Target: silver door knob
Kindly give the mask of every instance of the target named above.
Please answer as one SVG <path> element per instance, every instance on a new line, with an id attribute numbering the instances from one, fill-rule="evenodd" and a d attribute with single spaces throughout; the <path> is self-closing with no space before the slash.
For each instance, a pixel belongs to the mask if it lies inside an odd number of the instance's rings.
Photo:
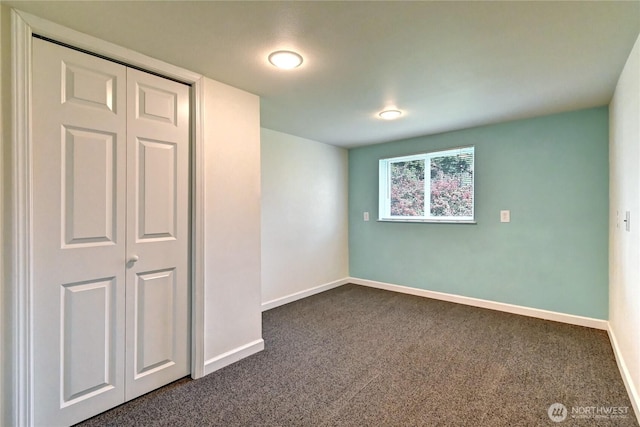
<path id="1" fill-rule="evenodd" d="M 128 262 L 132 264 L 138 261 L 139 260 L 139 256 L 137 255 L 133 255 L 129 258 Z"/>

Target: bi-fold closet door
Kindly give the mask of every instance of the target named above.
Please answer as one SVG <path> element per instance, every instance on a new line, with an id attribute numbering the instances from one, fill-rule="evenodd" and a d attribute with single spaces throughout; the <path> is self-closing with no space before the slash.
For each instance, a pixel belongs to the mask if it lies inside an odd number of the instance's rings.
<path id="1" fill-rule="evenodd" d="M 32 81 L 33 203 L 33 353 L 34 360 L 33 401 L 35 425 L 68 425 L 78 422 L 190 373 L 189 340 L 189 86 L 43 40 L 34 37 Z"/>

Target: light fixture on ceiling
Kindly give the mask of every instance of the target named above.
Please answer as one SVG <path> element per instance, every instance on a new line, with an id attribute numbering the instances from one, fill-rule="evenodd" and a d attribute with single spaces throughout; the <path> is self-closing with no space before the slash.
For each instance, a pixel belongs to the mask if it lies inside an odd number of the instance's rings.
<path id="1" fill-rule="evenodd" d="M 280 51 L 276 51 L 270 54 L 268 58 L 269 62 L 276 67 L 282 69 L 291 69 L 296 68 L 302 64 L 303 60 L 302 56 L 295 52 L 291 51 L 282 50 Z"/>
<path id="2" fill-rule="evenodd" d="M 378 115 L 381 119 L 386 120 L 394 120 L 398 118 L 402 115 L 402 111 L 401 111 L 397 109 L 388 109 L 381 111 Z"/>

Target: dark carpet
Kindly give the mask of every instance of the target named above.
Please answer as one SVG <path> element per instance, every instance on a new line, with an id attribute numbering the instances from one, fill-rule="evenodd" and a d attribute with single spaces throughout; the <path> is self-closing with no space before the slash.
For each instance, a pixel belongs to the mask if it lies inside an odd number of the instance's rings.
<path id="1" fill-rule="evenodd" d="M 639 426 L 617 367 L 607 334 L 603 331 L 352 285 L 346 285 L 266 312 L 263 316 L 264 351 L 198 380 L 184 379 L 86 421 L 82 426 L 490 426 Z M 549 406 L 559 402 L 566 407 L 564 422 L 553 422 L 548 414 Z"/>

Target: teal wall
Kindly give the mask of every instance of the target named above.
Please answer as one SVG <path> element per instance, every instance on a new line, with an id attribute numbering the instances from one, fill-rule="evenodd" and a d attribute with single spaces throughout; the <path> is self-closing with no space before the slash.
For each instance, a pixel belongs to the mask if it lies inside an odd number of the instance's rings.
<path id="1" fill-rule="evenodd" d="M 350 276 L 359 278 L 601 319 L 608 319 L 608 108 L 602 107 L 357 148 L 349 151 L 349 216 Z M 376 221 L 378 208 L 378 159 L 464 145 L 475 145 L 475 209 L 477 224 L 390 223 Z M 500 223 L 499 210 L 511 210 L 511 223 Z M 363 222 L 364 211 L 370 212 L 371 221 Z"/>

